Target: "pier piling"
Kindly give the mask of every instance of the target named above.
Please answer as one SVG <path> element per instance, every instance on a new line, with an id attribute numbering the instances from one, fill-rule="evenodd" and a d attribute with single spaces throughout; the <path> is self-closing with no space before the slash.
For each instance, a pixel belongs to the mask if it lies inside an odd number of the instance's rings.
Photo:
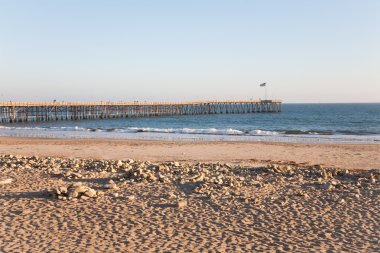
<path id="1" fill-rule="evenodd" d="M 48 121 L 71 120 L 106 119 L 137 117 L 150 117 L 165 116 L 188 115 L 213 114 L 225 114 L 234 113 L 238 114 L 247 113 L 268 113 L 281 112 L 281 106 L 282 102 L 279 100 L 243 100 L 239 101 L 203 101 L 181 102 L 84 102 L 0 102 L 0 123 L 14 123 L 31 122 Z"/>

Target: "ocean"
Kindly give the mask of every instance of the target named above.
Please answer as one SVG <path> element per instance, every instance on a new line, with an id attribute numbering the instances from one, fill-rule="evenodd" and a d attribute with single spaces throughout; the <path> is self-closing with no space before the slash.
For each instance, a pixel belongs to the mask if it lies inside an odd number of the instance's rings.
<path id="1" fill-rule="evenodd" d="M 170 116 L 160 117 L 73 121 L 60 121 L 14 124 L 0 124 L 0 136 L 59 138 L 101 138 L 124 139 L 172 140 L 231 141 L 293 142 L 312 143 L 349 143 L 380 144 L 380 104 L 286 104 L 282 105 L 282 112 L 276 113 L 230 114 L 183 116 Z"/>

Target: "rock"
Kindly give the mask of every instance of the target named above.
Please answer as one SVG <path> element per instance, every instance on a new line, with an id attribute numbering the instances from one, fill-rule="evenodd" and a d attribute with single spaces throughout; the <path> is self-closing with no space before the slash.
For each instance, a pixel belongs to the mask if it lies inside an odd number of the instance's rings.
<path id="1" fill-rule="evenodd" d="M 9 178 L 5 178 L 7 179 L 0 179 L 0 185 L 4 185 L 12 183 L 13 179 Z"/>
<path id="2" fill-rule="evenodd" d="M 106 189 L 116 189 L 117 187 L 117 185 L 115 184 L 105 184 L 104 187 Z"/>
<path id="3" fill-rule="evenodd" d="M 87 199 L 91 198 L 96 197 L 97 193 L 96 190 L 93 189 L 89 187 L 82 185 L 82 183 L 78 182 L 79 183 L 74 183 L 67 187 L 62 186 L 57 188 L 55 191 L 55 195 L 56 194 L 58 199 L 63 200 L 70 200 L 74 201 L 77 199 Z"/>
<path id="4" fill-rule="evenodd" d="M 180 165 L 180 163 L 178 162 L 173 162 L 173 166 L 175 167 L 179 167 Z"/>
<path id="5" fill-rule="evenodd" d="M 76 182 L 72 184 L 69 188 L 82 186 L 83 185 L 82 182 Z"/>
<path id="6" fill-rule="evenodd" d="M 126 196 L 126 198 L 128 201 L 132 201 L 136 199 L 136 197 L 132 195 L 128 196 Z"/>
<path id="7" fill-rule="evenodd" d="M 73 190 L 74 191 L 78 193 L 78 194 L 80 193 L 84 193 L 88 191 L 89 189 L 88 187 L 84 186 L 76 186 L 78 187 L 74 187 Z"/>
<path id="8" fill-rule="evenodd" d="M 97 193 L 96 190 L 90 188 L 83 194 L 86 196 L 91 198 L 96 197 Z"/>
<path id="9" fill-rule="evenodd" d="M 67 194 L 70 199 L 79 197 L 79 193 L 73 190 L 72 190 L 67 193 L 69 194 Z"/>
<path id="10" fill-rule="evenodd" d="M 116 167 L 122 167 L 123 166 L 123 162 L 120 160 L 119 160 L 116 165 L 118 166 Z"/>
<path id="11" fill-rule="evenodd" d="M 187 200 L 178 200 L 176 206 L 181 209 L 186 207 L 188 205 Z"/>
<path id="12" fill-rule="evenodd" d="M 66 197 L 62 196 L 63 195 L 58 195 L 57 198 L 61 200 L 66 200 Z"/>
<path id="13" fill-rule="evenodd" d="M 115 197 L 119 197 L 119 194 L 118 193 L 114 193 L 113 196 Z"/>
<path id="14" fill-rule="evenodd" d="M 86 200 L 90 198 L 91 197 L 85 196 L 87 195 L 83 195 L 79 198 L 85 200 Z"/>
<path id="15" fill-rule="evenodd" d="M 116 184 L 113 180 L 110 180 L 107 185 L 106 183 L 104 186 L 104 188 L 109 189 L 117 189 L 118 188 Z"/>
<path id="16" fill-rule="evenodd" d="M 169 195 L 168 193 L 167 198 L 172 199 L 178 198 L 177 197 L 173 192 L 169 192 Z"/>
<path id="17" fill-rule="evenodd" d="M 59 195 L 63 194 L 67 194 L 67 187 L 60 186 L 62 187 L 58 187 L 56 190 L 56 194 Z"/>

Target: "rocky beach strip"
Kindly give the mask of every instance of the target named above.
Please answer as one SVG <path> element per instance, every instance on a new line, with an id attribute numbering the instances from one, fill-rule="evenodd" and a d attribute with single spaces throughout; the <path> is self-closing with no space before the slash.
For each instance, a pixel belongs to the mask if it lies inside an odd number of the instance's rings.
<path id="1" fill-rule="evenodd" d="M 380 202 L 380 169 L 354 170 L 316 165 L 307 166 L 294 163 L 288 164 L 246 165 L 218 163 L 183 163 L 176 161 L 154 163 L 146 161 L 78 159 L 43 157 L 45 158 L 2 155 L 0 159 L 0 246 L 0 252 L 115 252 L 119 251 L 140 252 L 150 251 L 167 252 L 203 251 L 220 252 L 274 251 L 311 252 L 336 251 L 367 252 L 380 251 L 380 215 L 378 211 Z"/>

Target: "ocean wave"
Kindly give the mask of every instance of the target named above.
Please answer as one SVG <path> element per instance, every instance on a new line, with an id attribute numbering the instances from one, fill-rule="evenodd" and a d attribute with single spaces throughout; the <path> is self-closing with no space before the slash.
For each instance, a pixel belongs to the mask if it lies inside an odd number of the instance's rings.
<path id="1" fill-rule="evenodd" d="M 277 130 L 281 133 L 287 135 L 334 135 L 335 133 L 333 131 L 323 130 Z"/>
<path id="2" fill-rule="evenodd" d="M 76 126 L 72 127 L 63 126 L 59 127 L 18 127 L 0 126 L 0 129 L 15 130 L 31 130 L 54 131 L 69 131 L 102 132 L 106 132 L 129 133 L 155 133 L 188 134 L 194 134 L 217 135 L 249 135 L 253 136 L 262 135 L 277 135 L 278 133 L 274 131 L 256 130 L 241 130 L 229 128 L 228 129 L 206 128 L 149 128 L 139 127 L 117 128 L 88 128 Z"/>
<path id="3" fill-rule="evenodd" d="M 141 132 L 161 133 L 165 133 L 186 134 L 203 134 L 222 135 L 243 135 L 244 131 L 233 129 L 220 129 L 212 128 L 204 129 L 184 128 L 138 128 L 132 127 L 127 129 L 127 131 L 134 131 L 138 133 Z"/>
<path id="4" fill-rule="evenodd" d="M 351 136 L 380 135 L 380 133 L 365 131 L 335 130 L 337 131 L 325 130 L 318 130 L 314 129 L 308 130 L 303 130 L 291 129 L 285 130 L 281 129 L 275 130 L 265 130 L 259 129 L 253 130 L 226 128 L 228 129 L 206 128 L 162 128 L 140 127 L 111 128 L 71 126 L 0 126 L 0 130 L 19 130 L 23 131 L 27 130 L 44 131 L 53 131 L 76 132 L 97 132 L 110 133 L 114 132 L 119 133 L 148 133 L 177 134 L 220 135 L 243 136 L 294 136 L 292 135 L 301 136 L 299 135 L 308 136 L 324 136 L 347 135 Z"/>

